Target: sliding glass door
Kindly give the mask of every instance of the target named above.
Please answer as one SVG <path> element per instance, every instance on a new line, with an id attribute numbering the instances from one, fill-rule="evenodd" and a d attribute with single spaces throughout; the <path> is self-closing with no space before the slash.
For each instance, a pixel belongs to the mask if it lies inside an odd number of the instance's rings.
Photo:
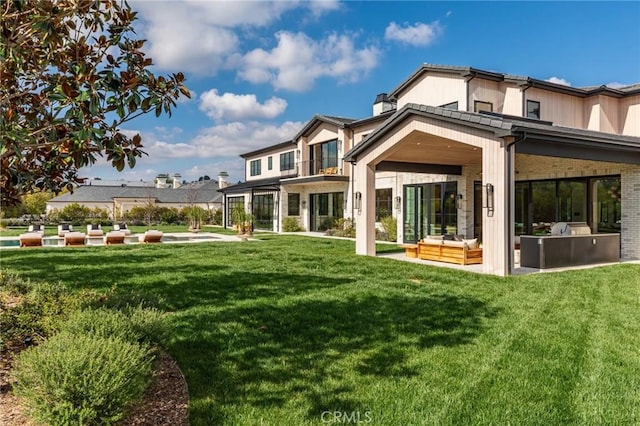
<path id="1" fill-rule="evenodd" d="M 456 199 L 457 193 L 457 182 L 442 182 L 429 184 L 409 185 L 404 186 L 404 209 L 403 226 L 404 242 L 416 242 L 428 235 L 456 234 L 458 232 Z"/>

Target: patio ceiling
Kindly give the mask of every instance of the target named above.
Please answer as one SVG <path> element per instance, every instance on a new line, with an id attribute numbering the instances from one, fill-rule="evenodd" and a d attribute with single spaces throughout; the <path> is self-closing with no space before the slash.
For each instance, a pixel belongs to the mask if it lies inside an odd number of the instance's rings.
<path id="1" fill-rule="evenodd" d="M 482 149 L 474 146 L 418 131 L 412 131 L 396 145 L 392 151 L 388 153 L 384 160 L 389 161 L 411 163 L 420 163 L 463 166 L 482 165 Z"/>

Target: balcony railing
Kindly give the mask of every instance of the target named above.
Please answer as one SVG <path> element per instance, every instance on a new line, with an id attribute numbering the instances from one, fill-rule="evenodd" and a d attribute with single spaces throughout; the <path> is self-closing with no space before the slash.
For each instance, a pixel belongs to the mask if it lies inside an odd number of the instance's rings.
<path id="1" fill-rule="evenodd" d="M 312 160 L 314 161 L 303 161 L 298 163 L 300 171 L 302 176 L 325 175 L 343 175 L 342 161 L 338 160 L 330 161 Z"/>

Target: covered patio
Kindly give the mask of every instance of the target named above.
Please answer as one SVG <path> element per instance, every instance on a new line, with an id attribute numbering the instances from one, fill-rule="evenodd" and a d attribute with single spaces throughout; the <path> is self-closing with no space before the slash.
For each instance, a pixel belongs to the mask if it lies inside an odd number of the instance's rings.
<path id="1" fill-rule="evenodd" d="M 520 167 L 536 179 L 549 179 L 555 177 L 620 175 L 621 225 L 621 259 L 640 259 L 640 138 L 606 133 L 555 126 L 549 122 L 495 114 L 471 113 L 415 104 L 407 104 L 393 115 L 379 128 L 346 154 L 345 159 L 354 165 L 354 179 L 356 235 L 356 253 L 364 255 L 375 255 L 375 174 L 379 171 L 390 171 L 438 174 L 456 182 L 457 232 L 467 236 L 477 234 L 473 220 L 481 227 L 483 251 L 482 272 L 502 276 L 514 274 L 516 173 Z"/>

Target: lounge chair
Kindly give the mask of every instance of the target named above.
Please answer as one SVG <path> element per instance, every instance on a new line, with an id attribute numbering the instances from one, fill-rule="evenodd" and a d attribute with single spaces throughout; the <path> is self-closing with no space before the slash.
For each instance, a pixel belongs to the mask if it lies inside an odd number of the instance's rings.
<path id="1" fill-rule="evenodd" d="M 160 243 L 163 234 L 161 231 L 153 230 L 148 230 L 143 234 L 138 236 L 140 244 L 141 243 Z"/>
<path id="2" fill-rule="evenodd" d="M 119 244 L 124 244 L 125 240 L 125 233 L 121 231 L 111 231 L 104 235 L 104 245 Z"/>
<path id="3" fill-rule="evenodd" d="M 73 232 L 73 226 L 69 224 L 60 224 L 62 225 L 58 225 L 58 236 L 60 237 L 64 237 L 66 233 Z"/>
<path id="4" fill-rule="evenodd" d="M 44 225 L 40 225 L 30 225 L 28 229 L 28 233 L 36 232 L 39 233 L 44 234 L 45 230 Z"/>
<path id="5" fill-rule="evenodd" d="M 126 235 L 131 235 L 131 231 L 126 224 L 127 223 L 122 223 L 120 224 L 114 224 L 113 229 L 114 231 L 118 231 L 122 232 Z"/>
<path id="6" fill-rule="evenodd" d="M 67 246 L 71 246 L 84 245 L 86 236 L 84 233 L 78 232 L 67 232 L 64 236 L 64 245 Z"/>
<path id="7" fill-rule="evenodd" d="M 101 224 L 91 224 L 87 225 L 87 236 L 92 237 L 102 237 L 104 234 L 101 228 Z"/>
<path id="8" fill-rule="evenodd" d="M 43 234 L 39 232 L 30 232 L 19 235 L 20 247 L 33 247 L 42 246 Z"/>

